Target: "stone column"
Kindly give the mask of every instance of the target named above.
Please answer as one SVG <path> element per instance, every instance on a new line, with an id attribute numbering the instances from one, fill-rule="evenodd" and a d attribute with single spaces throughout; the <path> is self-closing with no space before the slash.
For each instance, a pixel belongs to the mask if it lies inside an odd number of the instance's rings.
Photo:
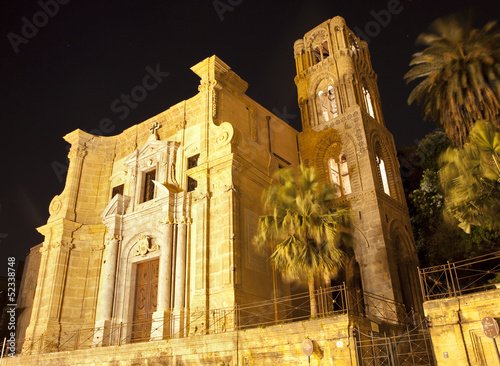
<path id="1" fill-rule="evenodd" d="M 114 235 L 109 239 L 109 243 L 107 262 L 106 269 L 104 287 L 102 295 L 103 297 L 102 301 L 101 320 L 111 320 L 114 294 L 115 280 L 117 262 L 118 250 L 118 242 L 119 244 L 118 236 Z"/>
<path id="2" fill-rule="evenodd" d="M 170 335 L 170 304 L 171 282 L 172 273 L 171 269 L 172 251 L 172 237 L 173 221 L 170 217 L 166 217 L 159 221 L 160 225 L 164 226 L 163 233 L 160 245 L 161 250 L 160 255 L 158 284 L 157 309 L 155 313 L 153 313 L 153 319 L 151 333 L 151 339 L 164 339 Z"/>
<path id="3" fill-rule="evenodd" d="M 86 148 L 81 145 L 73 145 L 70 150 L 68 155 L 70 159 L 70 163 L 67 175 L 65 191 L 68 192 L 67 205 L 65 218 L 69 220 L 75 220 L 76 214 L 76 202 L 79 189 L 80 180 L 83 163 L 84 158 L 86 154 Z"/>
<path id="4" fill-rule="evenodd" d="M 94 344 L 97 346 L 110 345 L 110 332 L 114 295 L 117 263 L 119 238 L 117 235 L 112 234 L 107 236 L 108 248 L 106 262 L 105 276 L 104 280 L 103 289 L 100 295 L 100 306 L 101 310 L 100 319 L 95 323 Z"/>
<path id="5" fill-rule="evenodd" d="M 174 335 L 180 337 L 184 336 L 186 322 L 185 321 L 185 314 L 186 278 L 186 266 L 187 236 L 187 219 L 183 216 L 178 222 L 177 250 L 176 257 L 175 280 L 174 311 L 173 310 L 174 320 Z"/>

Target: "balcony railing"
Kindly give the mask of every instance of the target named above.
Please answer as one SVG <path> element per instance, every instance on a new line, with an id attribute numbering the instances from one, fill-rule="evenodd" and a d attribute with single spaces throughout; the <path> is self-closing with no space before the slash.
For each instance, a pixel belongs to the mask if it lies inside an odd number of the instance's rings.
<path id="1" fill-rule="evenodd" d="M 421 287 L 424 300 L 426 301 L 435 299 L 455 297 L 471 293 L 495 288 L 495 284 L 491 283 L 495 277 L 500 273 L 500 251 L 496 252 L 490 253 L 477 257 L 460 261 L 437 266 L 419 269 L 419 274 Z"/>
<path id="2" fill-rule="evenodd" d="M 44 335 L 35 339 L 17 340 L 17 350 L 23 350 L 23 354 L 55 352 L 125 344 L 175 338 L 181 338 L 204 334 L 213 334 L 245 329 L 268 326 L 303 320 L 311 320 L 310 297 L 308 292 L 285 297 L 226 308 L 195 312 L 191 311 L 182 316 L 172 314 L 168 319 L 153 319 L 141 322 L 114 324 L 105 328 L 101 327 L 82 328 L 68 332 L 62 332 L 53 336 Z M 411 323 L 411 318 L 403 304 L 371 293 L 360 291 L 349 291 L 345 285 L 318 289 L 315 293 L 317 305 L 317 318 L 323 318 L 346 314 L 363 317 L 372 317 L 381 319 L 392 323 L 403 324 Z"/>

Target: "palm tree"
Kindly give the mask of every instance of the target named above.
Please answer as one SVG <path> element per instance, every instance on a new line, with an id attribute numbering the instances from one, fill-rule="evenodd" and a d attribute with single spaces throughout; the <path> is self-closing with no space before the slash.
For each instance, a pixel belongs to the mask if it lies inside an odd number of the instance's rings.
<path id="1" fill-rule="evenodd" d="M 443 187 L 445 202 L 445 210 L 449 215 L 459 221 L 459 225 L 465 232 L 469 233 L 472 225 L 482 226 L 487 229 L 500 230 L 500 189 L 500 129 L 494 127 L 491 123 L 484 121 L 478 121 L 470 133 L 470 142 L 466 143 L 462 149 L 450 148 L 442 155 L 441 160 L 440 180 Z"/>
<path id="2" fill-rule="evenodd" d="M 280 185 L 271 185 L 264 193 L 264 205 L 269 214 L 259 218 L 258 233 L 254 239 L 258 246 L 271 248 L 272 252 L 270 259 L 273 266 L 290 278 L 307 280 L 309 291 L 312 318 L 317 315 L 317 307 L 315 295 L 315 283 L 321 276 L 333 275 L 346 264 L 346 255 L 340 247 L 350 245 L 350 208 L 336 205 L 336 190 L 333 186 L 320 183 L 314 169 L 300 166 L 298 175 L 294 176 L 293 171 L 289 169 L 280 169 L 279 174 Z"/>
<path id="3" fill-rule="evenodd" d="M 421 106 L 424 117 L 433 120 L 444 129 L 455 146 L 463 146 L 472 127 L 477 120 L 489 120 L 500 128 L 500 33 L 495 22 L 489 22 L 481 29 L 473 29 L 471 19 L 462 19 L 456 16 L 437 19 L 429 28 L 430 32 L 421 34 L 417 39 L 417 44 L 428 46 L 421 52 L 414 54 L 410 66 L 414 67 L 404 76 L 407 83 L 420 78 L 424 78 L 413 90 L 408 99 L 408 105 L 415 101 Z"/>

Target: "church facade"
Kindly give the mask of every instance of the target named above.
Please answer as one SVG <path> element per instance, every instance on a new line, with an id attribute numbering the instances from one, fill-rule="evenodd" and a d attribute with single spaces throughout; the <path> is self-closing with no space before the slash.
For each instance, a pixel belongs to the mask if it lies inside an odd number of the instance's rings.
<path id="1" fill-rule="evenodd" d="M 418 290 L 417 259 L 392 136 L 385 126 L 377 84 L 366 43 L 355 36 L 341 17 L 336 17 L 316 27 L 295 43 L 296 82 L 303 129 L 300 133 L 244 94 L 248 84 L 215 55 L 190 68 L 200 77 L 199 93 L 152 118 L 111 137 L 94 136 L 78 129 L 63 137 L 71 144 L 70 161 L 65 188 L 50 204 L 47 224 L 37 229 L 45 236 L 35 261 L 38 273 L 29 323 L 24 331 L 23 354 L 36 354 L 37 350 L 54 348 L 69 335 L 87 328 L 87 340 L 98 346 L 114 345 L 122 335 L 116 333 L 117 325 L 129 325 L 120 329 L 129 343 L 204 334 L 213 326 L 212 315 L 217 311 L 290 294 L 290 286 L 273 273 L 265 254 L 259 253 L 252 244 L 261 208 L 260 198 L 264 188 L 273 183 L 273 174 L 281 167 L 296 167 L 300 163 L 316 168 L 322 181 L 339 187 L 339 202 L 348 202 L 353 209 L 354 245 L 345 273 L 345 282 L 354 294 L 365 291 L 404 305 L 407 311 L 421 310 L 421 298 Z M 223 319 L 229 331 L 235 314 Z"/>

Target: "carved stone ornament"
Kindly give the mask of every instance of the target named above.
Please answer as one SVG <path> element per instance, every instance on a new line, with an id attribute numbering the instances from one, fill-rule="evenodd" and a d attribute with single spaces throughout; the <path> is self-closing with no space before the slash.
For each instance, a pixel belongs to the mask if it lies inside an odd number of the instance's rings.
<path id="1" fill-rule="evenodd" d="M 234 129 L 231 124 L 227 122 L 222 122 L 218 127 L 216 131 L 216 135 L 215 140 L 216 144 L 220 145 L 224 145 L 230 143 L 234 135 Z"/>
<path id="2" fill-rule="evenodd" d="M 167 216 L 163 218 L 158 220 L 159 225 L 163 225 L 174 224 L 174 220 L 171 218 Z"/>
<path id="3" fill-rule="evenodd" d="M 56 195 L 52 200 L 49 206 L 49 213 L 52 215 L 56 215 L 60 210 L 62 206 L 62 202 L 61 201 L 60 196 Z"/>
<path id="4" fill-rule="evenodd" d="M 80 159 L 83 159 L 85 156 L 87 152 L 86 149 L 86 147 L 81 145 L 73 145 L 71 147 L 68 155 L 70 159 L 72 159 L 76 157 Z"/>
<path id="5" fill-rule="evenodd" d="M 210 193 L 208 192 L 198 192 L 194 194 L 193 195 L 192 197 L 195 202 L 197 202 L 210 198 Z"/>
<path id="6" fill-rule="evenodd" d="M 186 224 L 190 225 L 192 223 L 192 219 L 184 216 L 181 217 L 177 218 L 176 217 L 175 222 L 178 224 Z"/>
<path id="7" fill-rule="evenodd" d="M 106 244 L 113 240 L 120 240 L 121 238 L 120 236 L 111 232 L 108 232 L 105 237 Z"/>
<path id="8" fill-rule="evenodd" d="M 214 88 L 212 95 L 212 115 L 213 119 L 216 119 L 218 115 L 218 104 L 219 94 L 218 89 L 221 89 L 221 87 L 217 85 L 219 87 Z"/>
<path id="9" fill-rule="evenodd" d="M 151 246 L 150 239 L 150 237 L 144 234 L 141 234 L 136 244 L 137 248 L 133 253 L 133 256 L 145 256 L 147 253 L 155 251 L 159 249 L 159 245 L 155 245 Z"/>
<path id="10" fill-rule="evenodd" d="M 230 184 L 232 185 L 223 185 L 221 188 L 222 192 L 226 193 L 229 192 L 233 192 L 237 193 L 238 192 L 236 186 L 235 188 L 234 184 Z"/>
<path id="11" fill-rule="evenodd" d="M 182 120 L 175 123 L 175 127 L 177 131 L 181 130 L 185 128 L 187 122 L 185 121 L 187 120 Z"/>
<path id="12" fill-rule="evenodd" d="M 55 240 L 55 241 L 48 243 L 44 243 L 44 244 L 40 250 L 42 253 L 47 251 L 50 249 L 56 249 L 60 248 L 67 249 L 72 249 L 74 245 L 71 243 L 66 241 L 60 240 Z"/>
<path id="13" fill-rule="evenodd" d="M 216 81 L 209 80 L 205 79 L 203 79 L 200 81 L 200 85 L 198 87 L 199 92 L 205 92 L 214 87 L 216 83 Z"/>

